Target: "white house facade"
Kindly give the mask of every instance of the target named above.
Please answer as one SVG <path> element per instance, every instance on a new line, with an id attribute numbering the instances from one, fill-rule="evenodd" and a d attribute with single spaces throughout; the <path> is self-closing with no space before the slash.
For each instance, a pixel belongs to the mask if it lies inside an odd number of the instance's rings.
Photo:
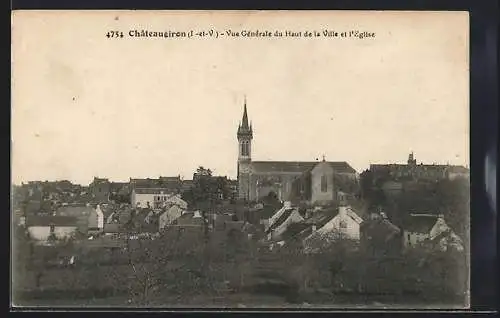
<path id="1" fill-rule="evenodd" d="M 88 226 L 89 230 L 103 230 L 104 226 L 104 215 L 99 204 L 97 207 L 92 211 L 90 213 L 88 217 Z"/>

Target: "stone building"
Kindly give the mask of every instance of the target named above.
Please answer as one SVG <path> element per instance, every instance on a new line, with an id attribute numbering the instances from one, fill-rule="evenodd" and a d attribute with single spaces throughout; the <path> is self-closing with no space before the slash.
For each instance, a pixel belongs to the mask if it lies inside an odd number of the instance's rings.
<path id="1" fill-rule="evenodd" d="M 111 191 L 111 184 L 109 180 L 104 178 L 102 178 L 94 177 L 94 178 L 93 182 L 89 185 L 89 189 L 94 199 L 99 202 L 107 202 Z"/>
<path id="2" fill-rule="evenodd" d="M 331 202 L 336 200 L 339 189 L 337 181 L 342 180 L 355 184 L 357 183 L 358 176 L 355 170 L 346 162 L 337 162 L 319 161 L 252 161 L 252 151 L 253 129 L 248 119 L 247 107 L 245 102 L 242 120 L 237 131 L 237 137 L 239 146 L 237 167 L 238 183 L 238 198 L 246 200 L 257 201 L 273 192 L 281 201 L 293 201 L 299 199 L 315 202 Z"/>
<path id="3" fill-rule="evenodd" d="M 380 179 L 385 180 L 417 180 L 436 181 L 446 179 L 452 180 L 459 178 L 469 178 L 469 170 L 465 167 L 456 165 L 430 164 L 417 163 L 413 152 L 410 153 L 406 164 L 370 164 L 370 170 L 373 174 L 374 182 Z"/>

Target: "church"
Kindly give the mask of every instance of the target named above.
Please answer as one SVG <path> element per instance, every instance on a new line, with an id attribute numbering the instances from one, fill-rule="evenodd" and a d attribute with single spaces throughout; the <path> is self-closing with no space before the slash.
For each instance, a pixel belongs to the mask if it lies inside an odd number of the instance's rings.
<path id="1" fill-rule="evenodd" d="M 322 161 L 252 161 L 252 152 L 253 130 L 248 118 L 246 101 L 245 99 L 242 120 L 238 126 L 237 137 L 239 146 L 237 167 L 238 193 L 239 199 L 250 201 L 258 201 L 273 192 L 281 201 L 306 202 L 317 204 L 329 204 L 339 200 L 339 195 L 353 193 L 357 187 L 358 181 L 358 174 L 346 161 L 325 161 L 324 157 Z"/>

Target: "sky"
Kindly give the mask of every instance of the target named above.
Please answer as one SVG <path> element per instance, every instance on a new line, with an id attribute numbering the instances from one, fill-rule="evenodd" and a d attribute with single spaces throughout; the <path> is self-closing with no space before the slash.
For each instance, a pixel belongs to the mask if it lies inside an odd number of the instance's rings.
<path id="1" fill-rule="evenodd" d="M 360 173 L 372 163 L 405 162 L 410 151 L 414 152 L 418 162 L 469 165 L 469 122 L 468 15 L 458 13 L 332 12 L 217 13 L 113 12 L 16 12 L 12 25 L 12 180 L 15 184 L 32 180 L 69 180 L 82 184 L 89 184 L 94 177 L 104 177 L 114 181 L 126 181 L 131 178 L 181 175 L 188 180 L 199 165 L 209 168 L 216 174 L 235 178 L 238 149 L 236 134 L 246 96 L 249 117 L 254 129 L 252 160 L 312 161 L 323 156 L 329 161 L 346 161 Z M 301 38 L 151 39 L 127 37 L 128 30 L 206 30 L 210 28 L 225 30 L 355 30 L 375 32 L 375 39 Z M 115 29 L 125 31 L 124 39 L 105 38 L 106 31 Z"/>

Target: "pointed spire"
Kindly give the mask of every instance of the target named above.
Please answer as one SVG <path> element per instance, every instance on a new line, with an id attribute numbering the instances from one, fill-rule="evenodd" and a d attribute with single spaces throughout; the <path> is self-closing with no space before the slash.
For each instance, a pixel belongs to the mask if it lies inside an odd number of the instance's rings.
<path id="1" fill-rule="evenodd" d="M 244 103 L 244 109 L 242 121 L 242 128 L 245 129 L 249 129 L 248 118 L 247 111 L 246 100 L 246 96 L 245 94 Z"/>

